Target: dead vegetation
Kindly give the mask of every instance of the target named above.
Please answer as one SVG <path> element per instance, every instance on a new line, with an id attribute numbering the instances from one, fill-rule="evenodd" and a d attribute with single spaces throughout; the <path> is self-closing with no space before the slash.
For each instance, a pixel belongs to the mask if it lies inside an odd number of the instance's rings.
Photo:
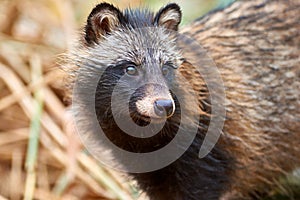
<path id="1" fill-rule="evenodd" d="M 43 1 L 29 1 L 9 0 L 0 2 L 0 112 L 0 173 L 1 177 L 0 190 L 0 199 L 48 199 L 132 199 L 131 190 L 122 184 L 122 177 L 104 169 L 91 157 L 83 150 L 73 128 L 67 103 L 64 102 L 62 88 L 63 80 L 57 59 L 70 45 L 78 28 L 79 21 L 75 21 L 74 2 L 61 0 Z"/>

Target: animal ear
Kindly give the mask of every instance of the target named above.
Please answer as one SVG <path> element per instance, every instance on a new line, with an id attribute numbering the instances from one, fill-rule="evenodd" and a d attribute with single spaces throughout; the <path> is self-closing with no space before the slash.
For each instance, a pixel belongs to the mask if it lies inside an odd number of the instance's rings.
<path id="1" fill-rule="evenodd" d="M 119 25 L 123 23 L 124 19 L 124 17 L 120 10 L 112 5 L 107 3 L 101 3 L 96 6 L 92 11 L 88 17 L 86 26 L 85 27 L 85 39 L 88 44 L 98 43 L 98 41 L 118 27 Z"/>
<path id="2" fill-rule="evenodd" d="M 175 3 L 171 3 L 160 9 L 158 13 L 156 15 L 154 19 L 154 24 L 158 26 L 162 26 L 168 29 L 174 30 L 176 31 L 178 30 L 178 26 L 181 21 L 182 14 L 179 6 Z"/>

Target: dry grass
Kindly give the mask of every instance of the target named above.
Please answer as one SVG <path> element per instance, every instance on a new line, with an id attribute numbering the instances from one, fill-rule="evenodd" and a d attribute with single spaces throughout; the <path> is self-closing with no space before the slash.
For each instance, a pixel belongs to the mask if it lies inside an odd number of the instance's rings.
<path id="1" fill-rule="evenodd" d="M 75 199 L 132 199 L 129 188 L 124 184 L 121 176 L 101 167 L 95 160 L 84 152 L 72 125 L 72 119 L 68 111 L 68 105 L 63 98 L 63 78 L 57 62 L 57 57 L 68 49 L 72 42 L 79 23 L 75 21 L 77 13 L 73 13 L 77 8 L 71 1 L 55 0 L 40 1 L 20 0 L 2 1 L 0 3 L 0 118 L 0 199 L 10 199 L 14 200 L 21 199 Z"/>

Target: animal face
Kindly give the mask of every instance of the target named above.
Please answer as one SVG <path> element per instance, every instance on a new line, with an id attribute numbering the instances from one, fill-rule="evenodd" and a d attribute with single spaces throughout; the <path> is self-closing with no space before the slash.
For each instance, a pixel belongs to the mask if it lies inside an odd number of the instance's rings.
<path id="1" fill-rule="evenodd" d="M 171 89 L 176 85 L 176 76 L 177 70 L 182 62 L 180 51 L 176 46 L 176 33 L 181 17 L 181 13 L 179 7 L 175 4 L 170 4 L 163 8 L 155 15 L 145 10 L 127 10 L 123 13 L 118 9 L 109 4 L 103 3 L 97 6 L 90 14 L 85 31 L 85 43 L 89 47 L 88 60 L 94 63 L 99 70 L 103 70 L 102 76 L 99 80 L 96 97 L 96 109 L 100 112 L 99 115 L 110 114 L 109 112 L 112 93 L 118 88 L 118 92 L 114 93 L 120 98 L 129 99 L 128 105 L 117 105 L 119 110 L 120 115 L 125 112 L 128 106 L 131 119 L 138 120 L 160 122 L 172 116 L 176 109 L 176 105 L 175 100 L 171 93 Z"/>

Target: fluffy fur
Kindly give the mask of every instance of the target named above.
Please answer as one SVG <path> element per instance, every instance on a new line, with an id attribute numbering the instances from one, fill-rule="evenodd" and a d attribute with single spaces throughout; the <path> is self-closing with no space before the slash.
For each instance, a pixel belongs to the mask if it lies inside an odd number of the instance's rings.
<path id="1" fill-rule="evenodd" d="M 208 127 L 210 119 L 209 95 L 203 79 L 176 49 L 173 35 L 168 33 L 167 29 L 177 30 L 181 17 L 179 7 L 174 4 L 170 4 L 159 11 L 156 15 L 147 10 L 127 10 L 123 12 L 109 4 L 101 4 L 94 9 L 89 17 L 85 31 L 85 39 L 73 61 L 76 65 L 70 71 L 71 83 L 78 68 L 86 68 L 86 79 L 81 80 L 85 83 L 90 75 L 102 69 L 98 66 L 109 66 L 97 88 L 96 109 L 99 122 L 110 140 L 124 149 L 134 152 L 148 152 L 161 148 L 169 142 L 177 131 L 180 118 L 179 107 L 184 106 L 193 115 L 198 113 L 202 116 L 198 122 L 191 121 L 199 124 L 198 134 L 189 149 L 176 161 L 163 169 L 152 172 L 132 175 L 140 187 L 144 191 L 154 200 L 172 199 L 176 200 L 221 199 L 252 199 L 268 195 L 270 189 L 276 185 L 278 178 L 295 169 L 300 164 L 300 112 L 299 89 L 300 67 L 299 63 L 300 47 L 300 3 L 295 0 L 286 0 L 270 1 L 253 0 L 236 2 L 227 8 L 210 13 L 184 28 L 181 33 L 194 37 L 205 48 L 216 64 L 221 73 L 226 91 L 226 122 L 220 138 L 214 149 L 203 159 L 198 159 L 198 152 Z M 157 71 L 152 75 L 149 63 L 170 62 L 177 66 L 172 77 L 168 80 L 163 79 L 168 88 L 173 84 L 180 84 L 187 104 L 180 106 L 174 97 L 177 110 L 160 133 L 146 140 L 132 137 L 122 132 L 114 122 L 110 109 L 110 99 L 112 88 L 124 71 L 117 67 L 123 59 L 136 63 L 143 63 L 150 78 L 160 83 L 162 78 Z M 188 108 L 189 92 L 184 90 L 185 86 L 181 77 L 187 78 L 199 94 L 200 108 Z M 164 29 L 156 29 L 154 34 L 137 31 L 133 28 L 160 27 Z M 140 49 L 146 45 L 163 51 L 152 52 L 151 56 Z M 102 17 L 101 10 L 106 10 L 103 23 L 98 24 L 93 22 L 94 16 Z M 144 125 L 145 121 L 136 119 L 137 124 Z M 132 35 L 125 34 L 128 29 L 134 30 Z M 137 97 L 147 94 L 142 91 Z M 95 31 L 95 26 L 101 29 Z M 119 155 L 114 155 L 117 161 Z M 108 16 L 113 13 L 112 19 Z"/>

